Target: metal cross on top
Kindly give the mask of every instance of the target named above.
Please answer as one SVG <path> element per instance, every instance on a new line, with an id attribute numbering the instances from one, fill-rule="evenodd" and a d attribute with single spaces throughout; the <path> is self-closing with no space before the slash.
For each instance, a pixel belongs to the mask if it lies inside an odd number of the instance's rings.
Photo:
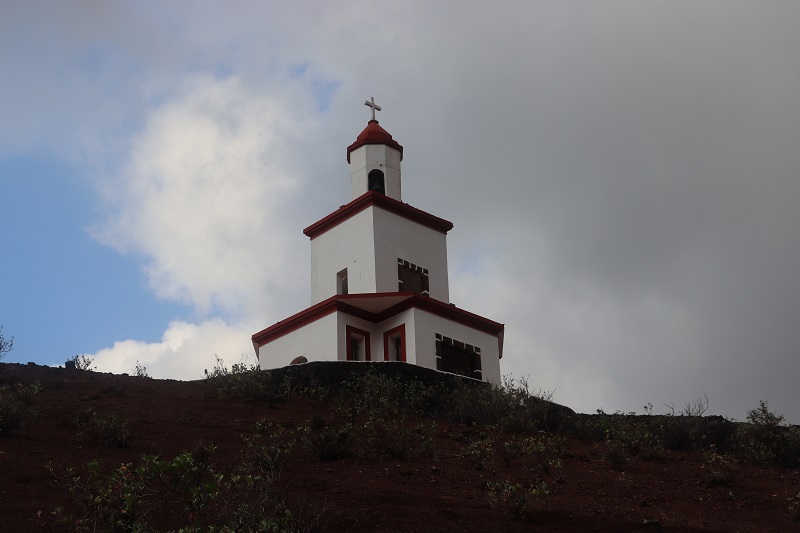
<path id="1" fill-rule="evenodd" d="M 375 112 L 377 111 L 381 111 L 381 107 L 374 102 L 374 97 L 371 97 L 370 100 L 365 101 L 365 105 L 371 108 L 372 114 L 372 119 L 370 120 L 376 120 L 376 117 Z"/>

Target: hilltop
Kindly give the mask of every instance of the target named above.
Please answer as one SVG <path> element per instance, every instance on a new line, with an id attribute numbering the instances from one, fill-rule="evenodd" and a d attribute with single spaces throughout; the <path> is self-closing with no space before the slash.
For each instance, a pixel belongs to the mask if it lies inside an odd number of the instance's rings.
<path id="1" fill-rule="evenodd" d="M 340 364 L 332 366 L 299 365 L 281 373 L 217 368 L 207 380 L 187 382 L 19 364 L 0 364 L 0 416 L 18 412 L 20 426 L 0 428 L 0 521 L 5 531 L 110 530 L 112 520 L 122 532 L 139 522 L 162 531 L 211 524 L 239 524 L 240 530 L 274 525 L 300 531 L 796 531 L 800 470 L 792 458 L 794 429 L 776 428 L 784 454 L 757 458 L 740 444 L 754 429 L 713 417 L 647 417 L 580 415 L 532 395 L 524 383 L 513 384 L 502 393 L 482 385 L 403 364 Z"/>

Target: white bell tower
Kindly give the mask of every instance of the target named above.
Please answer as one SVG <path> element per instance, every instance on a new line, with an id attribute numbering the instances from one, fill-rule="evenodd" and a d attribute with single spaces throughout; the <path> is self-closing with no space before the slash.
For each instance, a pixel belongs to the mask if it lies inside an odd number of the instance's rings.
<path id="1" fill-rule="evenodd" d="M 375 112 L 382 109 L 374 103 L 374 97 L 364 103 L 372 109 L 372 118 L 353 144 L 347 148 L 347 158 L 351 171 L 352 199 L 357 198 L 367 191 L 374 190 L 401 202 L 401 163 L 403 155 L 403 148 L 400 144 L 393 140 L 391 135 L 381 127 L 375 117 Z"/>
<path id="2" fill-rule="evenodd" d="M 311 307 L 253 335 L 252 340 L 262 368 L 272 368 L 300 361 L 380 361 L 409 363 L 495 383 L 500 383 L 499 360 L 502 356 L 504 325 L 461 309 L 450 303 L 446 235 L 453 227 L 452 223 L 401 201 L 401 166 L 403 147 L 376 121 L 375 112 L 382 110 L 372 98 L 364 103 L 371 108 L 371 118 L 354 143 L 346 148 L 351 175 L 352 201 L 303 230 L 311 241 Z"/>

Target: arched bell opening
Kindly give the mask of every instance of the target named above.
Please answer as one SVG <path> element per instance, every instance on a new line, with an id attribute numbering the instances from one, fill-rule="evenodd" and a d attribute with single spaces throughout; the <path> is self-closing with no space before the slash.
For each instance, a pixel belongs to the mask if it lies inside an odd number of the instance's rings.
<path id="1" fill-rule="evenodd" d="M 381 170 L 375 169 L 370 171 L 368 175 L 368 191 L 376 191 L 381 193 L 385 195 L 385 185 L 384 174 Z"/>

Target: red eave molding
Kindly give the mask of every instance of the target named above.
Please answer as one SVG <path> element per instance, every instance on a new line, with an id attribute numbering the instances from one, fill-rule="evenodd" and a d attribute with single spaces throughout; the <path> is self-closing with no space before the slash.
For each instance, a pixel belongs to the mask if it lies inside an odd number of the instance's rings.
<path id="1" fill-rule="evenodd" d="M 380 208 L 444 234 L 454 227 L 451 222 L 384 195 L 376 191 L 369 191 L 327 216 L 304 229 L 302 233 L 313 239 L 345 221 L 371 206 Z"/>
<path id="2" fill-rule="evenodd" d="M 333 312 L 340 311 L 374 323 L 379 323 L 401 312 L 411 308 L 420 309 L 500 338 L 504 331 L 504 325 L 424 295 L 402 292 L 392 292 L 390 293 L 373 293 L 342 295 L 337 295 L 304 310 L 259 332 L 252 335 L 253 344 L 258 347 L 299 329 Z M 404 300 L 380 312 L 375 313 L 356 307 L 358 299 L 367 298 L 396 297 L 405 296 Z"/>

